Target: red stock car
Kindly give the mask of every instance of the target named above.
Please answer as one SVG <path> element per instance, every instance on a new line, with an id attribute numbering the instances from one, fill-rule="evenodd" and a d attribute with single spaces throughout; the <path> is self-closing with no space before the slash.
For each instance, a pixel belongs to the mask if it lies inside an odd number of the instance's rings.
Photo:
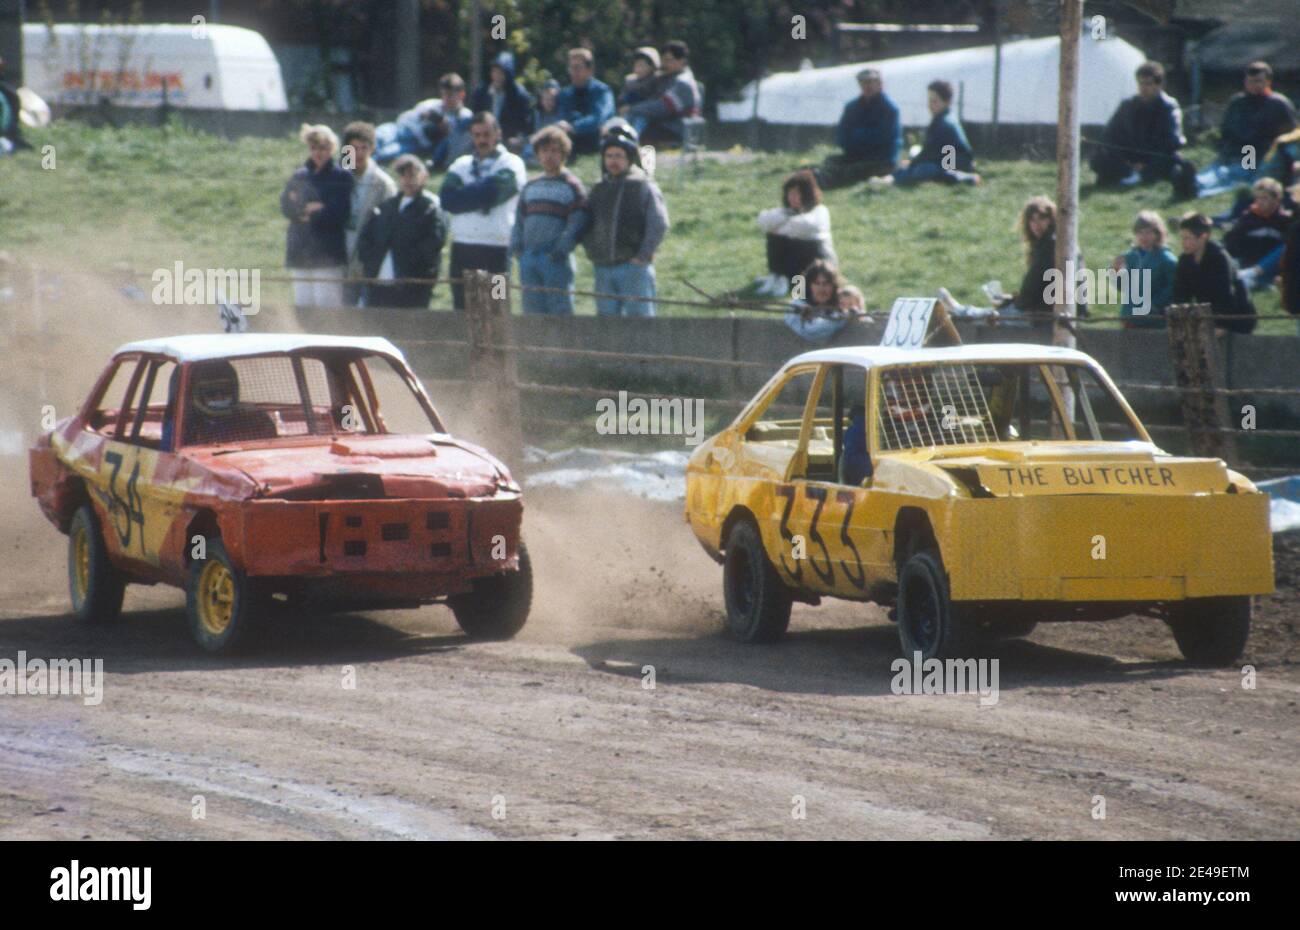
<path id="1" fill-rule="evenodd" d="M 331 610 L 413 606 L 445 599 L 468 636 L 486 639 L 510 638 L 522 628 L 530 608 L 532 585 L 529 558 L 521 540 L 521 491 L 504 465 L 482 448 L 450 436 L 400 351 L 386 339 L 284 334 L 179 335 L 128 344 L 118 350 L 78 413 L 61 421 L 30 450 L 32 491 L 46 516 L 69 538 L 69 583 L 74 613 L 87 622 L 105 623 L 119 616 L 127 583 L 165 583 L 185 588 L 190 629 L 200 646 L 215 653 L 238 645 L 278 599 Z"/>

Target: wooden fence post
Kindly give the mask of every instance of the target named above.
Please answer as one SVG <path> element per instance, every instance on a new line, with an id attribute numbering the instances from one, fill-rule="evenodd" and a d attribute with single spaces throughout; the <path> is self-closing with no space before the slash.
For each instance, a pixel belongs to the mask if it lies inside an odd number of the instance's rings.
<path id="1" fill-rule="evenodd" d="M 1192 449 L 1196 455 L 1221 458 L 1231 466 L 1239 462 L 1235 435 L 1229 415 L 1226 395 L 1215 389 L 1224 387 L 1217 361 L 1215 329 L 1209 305 L 1204 304 L 1172 305 L 1167 312 L 1169 347 L 1185 423 L 1190 432 Z"/>
<path id="2" fill-rule="evenodd" d="M 514 351 L 505 347 L 512 344 L 508 279 L 503 275 L 480 270 L 465 270 L 466 319 L 468 331 L 470 393 L 477 433 L 487 446 L 514 471 L 522 465 L 523 444 L 516 357 Z"/>

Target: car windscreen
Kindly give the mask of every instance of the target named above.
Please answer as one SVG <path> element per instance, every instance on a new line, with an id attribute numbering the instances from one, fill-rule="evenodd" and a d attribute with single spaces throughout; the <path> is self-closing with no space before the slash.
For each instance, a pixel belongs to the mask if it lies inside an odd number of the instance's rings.
<path id="1" fill-rule="evenodd" d="M 1048 365 L 1038 362 L 1014 363 L 954 363 L 915 365 L 882 370 L 876 414 L 878 451 L 1058 439 L 1097 440 L 1143 440 L 1142 434 L 1126 413 L 1123 402 L 1085 365 Z"/>
<path id="2" fill-rule="evenodd" d="M 403 370 L 384 356 L 322 351 L 318 354 L 271 355 L 195 362 L 191 366 L 184 418 L 184 445 L 245 442 L 283 438 L 407 432 L 424 434 L 437 430 Z"/>

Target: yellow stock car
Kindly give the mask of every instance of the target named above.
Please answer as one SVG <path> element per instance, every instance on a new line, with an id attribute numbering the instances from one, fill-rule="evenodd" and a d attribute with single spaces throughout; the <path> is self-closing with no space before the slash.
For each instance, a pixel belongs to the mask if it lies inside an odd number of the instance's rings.
<path id="1" fill-rule="evenodd" d="M 726 430 L 697 447 L 687 467 L 686 517 L 705 550 L 722 565 L 729 631 L 742 642 L 771 641 L 785 633 L 793 600 L 814 603 L 827 596 L 892 605 L 904 655 L 940 658 L 970 655 L 978 635 L 1026 635 L 1039 620 L 1106 619 L 1140 613 L 1167 621 L 1185 658 L 1195 664 L 1224 665 L 1239 659 L 1249 634 L 1253 596 L 1274 590 L 1268 497 L 1220 460 L 1170 456 L 1158 448 L 1102 368 L 1083 352 L 1051 347 L 989 344 L 930 349 L 855 347 L 812 351 L 788 361 Z"/>

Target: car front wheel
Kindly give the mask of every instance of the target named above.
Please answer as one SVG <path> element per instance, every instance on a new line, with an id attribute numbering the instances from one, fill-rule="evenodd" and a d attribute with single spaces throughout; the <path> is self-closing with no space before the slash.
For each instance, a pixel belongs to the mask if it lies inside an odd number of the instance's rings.
<path id="1" fill-rule="evenodd" d="M 247 642 L 254 621 L 255 603 L 247 576 L 234 565 L 220 540 L 215 538 L 207 543 L 207 557 L 190 565 L 186 588 L 188 616 L 192 635 L 197 644 L 206 651 L 214 653 L 229 652 Z"/>
<path id="2" fill-rule="evenodd" d="M 791 593 L 766 556 L 758 529 L 745 519 L 733 526 L 726 542 L 724 566 L 724 595 L 729 633 L 736 640 L 746 643 L 772 642 L 780 638 L 788 627 L 792 605 Z"/>
<path id="3" fill-rule="evenodd" d="M 1190 599 L 1170 606 L 1169 624 L 1176 642 L 1185 659 L 1193 665 L 1208 667 L 1223 667 L 1234 663 L 1242 656 L 1249 634 L 1253 610 L 1252 599 L 1247 596 L 1207 598 Z"/>
<path id="4" fill-rule="evenodd" d="M 518 569 L 474 580 L 472 591 L 448 597 L 448 601 L 460 627 L 469 637 L 479 640 L 507 640 L 513 638 L 524 626 L 530 611 L 533 586 L 531 564 L 526 547 L 520 542 L 518 550 Z"/>
<path id="5" fill-rule="evenodd" d="M 960 609 L 950 601 L 947 575 L 939 555 L 935 550 L 923 550 L 913 554 L 905 561 L 899 574 L 899 588 L 897 602 L 897 614 L 901 648 L 905 657 L 910 660 L 919 651 L 922 660 L 956 658 L 969 656 L 970 626 L 960 614 Z"/>
<path id="6" fill-rule="evenodd" d="M 121 611 L 126 583 L 124 576 L 110 561 L 98 521 L 91 504 L 85 504 L 75 513 L 69 529 L 68 556 L 68 580 L 73 612 L 78 619 L 87 623 L 106 624 L 118 618 Z"/>

